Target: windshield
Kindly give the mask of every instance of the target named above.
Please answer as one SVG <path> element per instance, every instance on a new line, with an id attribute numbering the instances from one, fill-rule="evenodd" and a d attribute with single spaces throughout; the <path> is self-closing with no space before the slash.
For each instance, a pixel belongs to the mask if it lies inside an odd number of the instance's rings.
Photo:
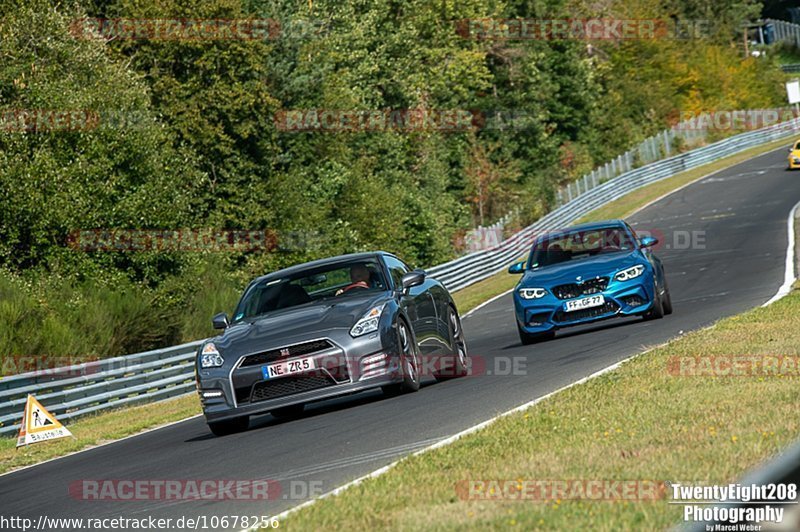
<path id="1" fill-rule="evenodd" d="M 233 317 L 234 322 L 249 318 L 327 298 L 340 298 L 368 292 L 385 291 L 387 286 L 380 266 L 376 260 L 360 260 L 350 262 L 338 263 L 311 268 L 278 278 L 262 281 L 249 287 L 238 304 Z"/>
<path id="2" fill-rule="evenodd" d="M 621 227 L 616 226 L 604 228 L 569 232 L 546 238 L 536 244 L 532 251 L 530 268 L 534 268 L 552 265 L 593 256 L 598 254 L 634 250 L 635 245 L 628 231 Z"/>

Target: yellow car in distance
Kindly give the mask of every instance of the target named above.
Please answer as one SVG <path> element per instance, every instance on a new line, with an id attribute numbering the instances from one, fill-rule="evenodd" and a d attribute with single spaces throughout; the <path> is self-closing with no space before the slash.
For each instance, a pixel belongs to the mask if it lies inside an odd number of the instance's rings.
<path id="1" fill-rule="evenodd" d="M 800 168 L 800 140 L 798 140 L 789 148 L 788 165 L 788 170 L 792 170 Z"/>

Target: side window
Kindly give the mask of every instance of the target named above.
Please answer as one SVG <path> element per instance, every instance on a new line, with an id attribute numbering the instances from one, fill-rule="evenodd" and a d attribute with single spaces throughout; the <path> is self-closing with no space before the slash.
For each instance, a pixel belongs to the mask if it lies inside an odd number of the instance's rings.
<path id="1" fill-rule="evenodd" d="M 401 285 L 401 280 L 404 275 L 409 272 L 408 267 L 400 260 L 390 256 L 385 256 L 384 259 L 389 271 L 391 277 L 393 281 L 393 285 L 395 289 L 399 288 Z"/>

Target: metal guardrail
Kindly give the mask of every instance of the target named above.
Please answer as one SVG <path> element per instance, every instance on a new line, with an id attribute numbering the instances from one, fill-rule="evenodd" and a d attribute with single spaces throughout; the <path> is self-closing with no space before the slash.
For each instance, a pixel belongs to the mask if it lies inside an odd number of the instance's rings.
<path id="1" fill-rule="evenodd" d="M 771 19 L 765 19 L 766 24 L 770 24 L 774 27 L 775 37 L 776 40 L 788 43 L 800 49 L 800 25 L 781 20 Z"/>
<path id="2" fill-rule="evenodd" d="M 800 72 L 800 63 L 796 63 L 792 64 L 785 64 L 781 66 L 782 71 L 786 73 L 796 73 Z"/>
<path id="3" fill-rule="evenodd" d="M 202 340 L 173 347 L 79 364 L 67 367 L 29 372 L 0 379 L 0 435 L 7 435 L 18 431 L 27 395 L 33 393 L 41 403 L 62 422 L 87 414 L 107 409 L 153 402 L 194 391 L 194 363 L 196 351 Z"/>
<path id="4" fill-rule="evenodd" d="M 0 379 L 0 436 L 17 432 L 27 394 L 34 394 L 42 404 L 63 422 L 87 414 L 118 407 L 152 402 L 192 392 L 194 387 L 194 358 L 202 340 L 177 346 L 51 370 L 21 374 Z M 784 123 L 742 134 L 632 170 L 583 192 L 571 201 L 553 211 L 492 249 L 474 253 L 428 269 L 429 274 L 436 277 L 453 292 L 498 273 L 526 252 L 537 234 L 564 227 L 606 203 L 643 186 L 744 150 L 800 131 L 800 118 Z"/>

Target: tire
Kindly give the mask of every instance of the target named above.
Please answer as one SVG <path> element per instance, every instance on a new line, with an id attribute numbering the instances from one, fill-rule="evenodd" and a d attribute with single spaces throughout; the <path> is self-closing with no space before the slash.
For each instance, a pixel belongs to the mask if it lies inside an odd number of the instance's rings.
<path id="1" fill-rule="evenodd" d="M 439 372 L 434 373 L 434 377 L 439 381 L 460 377 L 467 375 L 469 368 L 468 352 L 464 335 L 459 316 L 454 308 L 449 307 L 449 313 L 448 320 L 450 332 L 451 345 L 455 346 L 456 352 L 452 355 L 452 359 L 448 357 L 443 359 L 446 361 L 452 360 L 452 364 L 446 367 L 442 367 Z"/>
<path id="2" fill-rule="evenodd" d="M 520 340 L 523 345 L 530 345 L 536 343 L 553 339 L 555 336 L 555 331 L 549 331 L 541 333 L 531 334 L 524 331 L 518 323 L 517 326 Z"/>
<path id="3" fill-rule="evenodd" d="M 663 318 L 665 313 L 663 301 L 661 296 L 658 292 L 658 288 L 656 284 L 654 287 L 654 298 L 653 307 L 648 311 L 644 314 L 643 319 L 646 321 L 652 320 L 659 319 Z"/>
<path id="4" fill-rule="evenodd" d="M 671 295 L 668 287 L 665 282 L 665 290 L 663 304 L 662 303 L 664 315 L 669 315 L 673 313 L 673 308 L 671 299 Z"/>
<path id="5" fill-rule="evenodd" d="M 392 396 L 404 393 L 415 392 L 419 390 L 420 386 L 419 363 L 418 350 L 411 332 L 403 319 L 398 319 L 396 326 L 398 347 L 399 349 L 399 364 L 403 377 L 403 381 L 399 383 L 383 386 L 382 390 L 385 395 Z"/>
<path id="6" fill-rule="evenodd" d="M 241 416 L 229 420 L 213 422 L 209 422 L 207 423 L 210 430 L 215 436 L 223 436 L 244 431 L 249 427 L 249 416 Z"/>
<path id="7" fill-rule="evenodd" d="M 297 404 L 279 408 L 270 411 L 270 414 L 274 417 L 278 419 L 291 419 L 299 417 L 303 413 L 304 409 L 304 404 L 300 403 L 301 404 Z"/>

